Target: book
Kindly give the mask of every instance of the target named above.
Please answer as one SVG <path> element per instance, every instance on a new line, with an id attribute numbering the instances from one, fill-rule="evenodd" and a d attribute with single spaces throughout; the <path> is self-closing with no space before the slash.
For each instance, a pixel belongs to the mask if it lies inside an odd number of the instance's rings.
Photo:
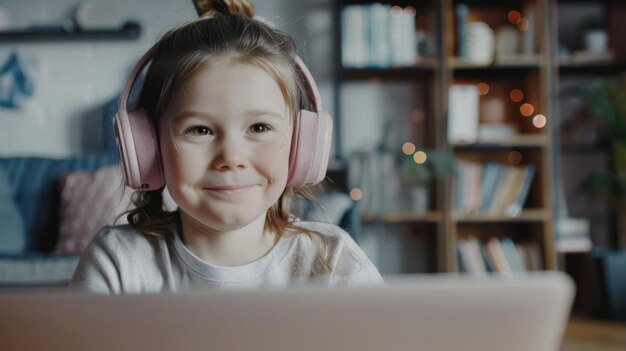
<path id="1" fill-rule="evenodd" d="M 378 3 L 374 3 L 369 6 L 369 34 L 370 44 L 369 49 L 370 65 L 376 67 L 382 68 L 389 67 L 391 64 L 390 32 L 389 31 L 391 13 L 391 6 Z"/>
<path id="2" fill-rule="evenodd" d="M 475 143 L 478 139 L 479 107 L 479 101 L 480 95 L 476 85 L 464 84 L 452 84 L 449 89 L 449 100 L 448 111 L 449 115 L 448 122 L 448 140 L 452 143 Z"/>
<path id="3" fill-rule="evenodd" d="M 485 212 L 488 210 L 496 189 L 501 177 L 501 167 L 498 163 L 490 162 L 485 165 L 485 169 L 483 173 L 483 181 L 481 185 L 481 199 L 479 208 L 480 212 Z"/>
<path id="4" fill-rule="evenodd" d="M 543 266 L 543 262 L 541 254 L 541 250 L 538 244 L 534 241 L 530 241 L 522 245 L 522 246 L 526 252 L 528 263 L 528 270 L 542 270 Z"/>
<path id="5" fill-rule="evenodd" d="M 487 250 L 497 272 L 502 275 L 508 277 L 513 276 L 513 272 L 511 267 L 507 259 L 501 244 L 497 238 L 493 237 L 486 243 Z"/>
<path id="6" fill-rule="evenodd" d="M 511 166 L 502 168 L 503 174 L 501 180 L 497 185 L 496 192 L 490 204 L 489 208 L 488 213 L 496 215 L 497 214 L 501 214 L 505 212 L 505 202 L 507 197 L 512 190 L 515 180 L 517 173 L 517 169 Z"/>
<path id="7" fill-rule="evenodd" d="M 467 56 L 467 38 L 468 34 L 467 27 L 469 13 L 469 9 L 467 5 L 462 3 L 456 5 L 455 9 L 457 42 L 457 57 L 463 58 Z"/>
<path id="8" fill-rule="evenodd" d="M 517 274 L 521 274 L 521 273 L 525 272 L 525 268 L 521 258 L 518 254 L 517 248 L 515 244 L 511 238 L 506 237 L 501 239 L 501 245 L 513 272 Z"/>
<path id="9" fill-rule="evenodd" d="M 369 16 L 365 6 L 361 5 L 347 5 L 342 11 L 342 28 L 341 32 L 342 40 L 342 63 L 344 67 L 351 67 L 358 68 L 367 66 L 369 63 L 369 53 L 368 20 Z"/>
<path id="10" fill-rule="evenodd" d="M 510 204 L 506 211 L 508 216 L 518 216 L 521 214 L 523 206 L 525 202 L 529 192 L 531 184 L 535 171 L 534 165 L 527 165 L 524 170 L 523 180 L 521 184 L 518 192 L 513 203 Z"/>
<path id="11" fill-rule="evenodd" d="M 474 239 L 470 239 L 468 240 L 460 240 L 457 245 L 460 257 L 460 263 L 462 263 L 463 271 L 471 274 L 477 276 L 482 276 L 487 274 L 487 270 L 485 266 L 478 242 Z"/>

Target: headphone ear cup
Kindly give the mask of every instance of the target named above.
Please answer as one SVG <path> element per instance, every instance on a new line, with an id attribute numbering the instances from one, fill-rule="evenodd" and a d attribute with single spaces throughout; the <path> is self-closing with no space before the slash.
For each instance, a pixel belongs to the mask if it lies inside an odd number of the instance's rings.
<path id="1" fill-rule="evenodd" d="M 134 189 L 139 189 L 145 191 L 155 190 L 164 186 L 164 180 L 158 143 L 156 132 L 145 110 L 141 109 L 137 109 L 129 112 L 123 111 L 119 111 L 114 118 L 114 131 L 122 165 L 123 167 L 127 185 Z"/>
<path id="2" fill-rule="evenodd" d="M 292 145 L 290 161 L 290 170 L 289 179 L 287 185 L 294 188 L 298 188 L 319 183 L 325 178 L 330 154 L 330 147 L 332 139 L 332 130 L 333 124 L 331 116 L 325 112 L 317 113 L 306 110 L 301 110 L 298 117 L 298 125 L 293 137 L 295 142 Z"/>

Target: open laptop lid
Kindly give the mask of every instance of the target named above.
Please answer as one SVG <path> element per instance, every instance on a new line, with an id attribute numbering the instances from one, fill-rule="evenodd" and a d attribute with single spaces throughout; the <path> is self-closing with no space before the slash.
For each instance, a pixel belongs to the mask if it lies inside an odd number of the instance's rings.
<path id="1" fill-rule="evenodd" d="M 495 278 L 473 278 L 457 276 L 407 276 L 389 279 L 386 287 L 195 293 L 187 294 L 127 295 L 114 296 L 73 294 L 0 294 L 0 348 L 4 350 L 171 350 L 403 350 L 525 351 L 558 350 L 573 298 L 573 283 L 564 274 L 547 273 L 511 279 Z"/>

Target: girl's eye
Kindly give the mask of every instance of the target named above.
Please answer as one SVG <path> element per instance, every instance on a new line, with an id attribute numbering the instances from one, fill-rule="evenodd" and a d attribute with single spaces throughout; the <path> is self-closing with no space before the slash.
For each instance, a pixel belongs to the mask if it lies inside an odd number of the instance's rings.
<path id="1" fill-rule="evenodd" d="M 254 133 L 262 133 L 266 132 L 271 128 L 266 124 L 262 123 L 259 123 L 255 124 L 250 127 L 250 131 Z"/>
<path id="2" fill-rule="evenodd" d="M 191 134 L 196 136 L 200 136 L 207 135 L 211 134 L 211 130 L 207 127 L 201 126 L 193 126 L 195 127 L 191 127 L 186 130 L 186 134 Z"/>

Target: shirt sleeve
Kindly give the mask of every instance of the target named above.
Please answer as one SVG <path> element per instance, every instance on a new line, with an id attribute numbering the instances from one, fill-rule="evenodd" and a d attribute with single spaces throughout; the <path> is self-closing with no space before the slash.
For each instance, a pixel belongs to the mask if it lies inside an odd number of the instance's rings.
<path id="1" fill-rule="evenodd" d="M 98 233 L 84 251 L 74 272 L 71 282 L 70 287 L 77 290 L 94 293 L 109 294 L 121 293 L 121 283 L 120 272 L 118 268 L 117 256 L 114 249 L 116 243 L 111 243 L 117 239 L 112 234 L 113 229 L 110 227 L 105 227 Z"/>

